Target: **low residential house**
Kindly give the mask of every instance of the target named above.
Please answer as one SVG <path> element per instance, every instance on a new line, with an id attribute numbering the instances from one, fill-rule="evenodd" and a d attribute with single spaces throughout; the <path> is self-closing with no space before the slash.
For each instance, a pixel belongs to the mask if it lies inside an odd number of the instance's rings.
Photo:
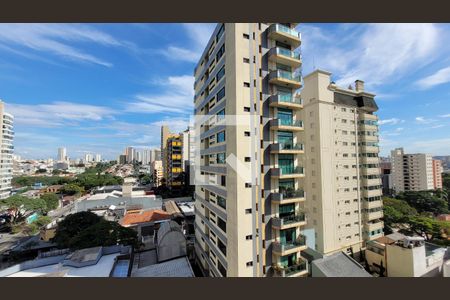
<path id="1" fill-rule="evenodd" d="M 372 277 L 359 263 L 344 252 L 340 252 L 327 256 L 325 256 L 319 259 L 313 260 L 311 264 L 311 276 L 314 277 Z"/>
<path id="2" fill-rule="evenodd" d="M 63 186 L 64 185 L 51 185 L 41 190 L 41 191 L 45 193 L 59 193 Z"/>
<path id="3" fill-rule="evenodd" d="M 170 214 L 162 210 L 131 210 L 127 211 L 122 220 L 118 221 L 122 226 L 132 228 L 137 231 L 139 239 L 145 244 L 145 248 L 154 248 L 154 241 L 155 233 L 160 227 L 161 223 L 169 221 L 171 218 Z"/>
<path id="4" fill-rule="evenodd" d="M 381 276 L 394 277 L 435 277 L 442 276 L 442 269 L 445 262 L 445 257 L 446 249 L 441 247 L 424 241 L 423 237 L 410 237 L 396 232 L 392 234 L 367 242 L 365 253 L 366 260 L 369 267 L 372 272 L 377 273 Z"/>

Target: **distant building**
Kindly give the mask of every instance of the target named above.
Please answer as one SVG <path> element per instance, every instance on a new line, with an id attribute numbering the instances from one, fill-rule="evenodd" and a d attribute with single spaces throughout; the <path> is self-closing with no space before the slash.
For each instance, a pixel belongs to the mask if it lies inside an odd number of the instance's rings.
<path id="1" fill-rule="evenodd" d="M 66 148 L 64 147 L 60 147 L 62 148 L 58 148 L 58 155 L 57 160 L 63 162 L 61 161 L 66 161 L 67 159 L 67 155 Z"/>
<path id="2" fill-rule="evenodd" d="M 118 164 L 126 164 L 127 162 L 127 157 L 124 153 L 123 155 L 119 155 L 117 160 Z"/>
<path id="3" fill-rule="evenodd" d="M 403 148 L 397 148 L 391 151 L 392 169 L 393 188 L 395 192 L 432 190 L 434 188 L 433 164 L 431 155 L 422 153 L 412 154 L 405 154 Z"/>
<path id="4" fill-rule="evenodd" d="M 65 161 L 59 161 L 54 163 L 53 168 L 55 170 L 67 170 L 69 167 L 69 163 Z"/>
<path id="5" fill-rule="evenodd" d="M 14 150 L 13 142 L 14 138 L 14 133 L 13 128 L 14 118 L 11 114 L 4 112 L 4 102 L 0 100 L 0 122 L 2 125 L 1 139 L 0 142 L 1 147 L 0 160 L 0 199 L 3 199 L 9 197 L 12 189 L 11 183 L 13 170 L 13 159 L 12 157 Z"/>
<path id="6" fill-rule="evenodd" d="M 95 162 L 101 162 L 101 155 L 100 154 L 96 154 L 95 157 Z"/>
<path id="7" fill-rule="evenodd" d="M 138 238 L 144 243 L 149 240 L 153 241 L 155 230 L 159 229 L 161 224 L 170 220 L 171 218 L 170 214 L 162 210 L 156 209 L 152 209 L 150 210 L 131 210 L 127 212 L 124 216 L 119 222 L 123 227 L 128 227 L 134 229 L 138 234 Z"/>
<path id="8" fill-rule="evenodd" d="M 443 185 L 442 184 L 442 176 L 443 170 L 442 161 L 434 159 L 432 160 L 433 168 L 433 179 L 434 189 L 442 189 Z"/>
<path id="9" fill-rule="evenodd" d="M 445 261 L 444 260 L 446 249 L 430 243 L 425 242 L 423 237 L 409 237 L 399 233 L 394 233 L 369 242 L 367 244 L 365 252 L 365 257 L 370 268 L 373 272 L 380 273 L 384 276 L 391 277 L 431 277 L 442 276 L 442 267 Z"/>
<path id="10" fill-rule="evenodd" d="M 85 154 L 84 162 L 92 162 L 94 159 L 92 154 L 90 153 L 86 153 L 88 154 Z"/>

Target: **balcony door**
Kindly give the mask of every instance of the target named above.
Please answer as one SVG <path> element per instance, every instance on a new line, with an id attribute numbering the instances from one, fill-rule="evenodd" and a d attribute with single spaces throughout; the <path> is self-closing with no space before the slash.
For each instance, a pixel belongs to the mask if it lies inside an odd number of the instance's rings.
<path id="1" fill-rule="evenodd" d="M 290 195 L 294 193 L 295 189 L 295 183 L 294 179 L 289 179 L 287 180 L 280 180 L 279 183 L 279 194 L 280 192 L 283 196 L 284 197 L 288 198 Z"/>
<path id="2" fill-rule="evenodd" d="M 286 109 L 278 108 L 278 118 L 280 121 L 282 126 L 283 125 L 292 125 L 293 115 L 293 113 L 291 109 Z"/>
<path id="3" fill-rule="evenodd" d="M 293 253 L 295 254 L 285 255 L 287 256 L 282 256 L 280 260 L 280 263 L 282 267 L 289 267 L 295 265 L 297 260 L 297 253 Z"/>
<path id="4" fill-rule="evenodd" d="M 278 137 L 277 135 L 278 141 L 278 142 L 282 147 L 283 150 L 288 150 L 293 148 L 293 134 L 292 132 L 284 131 L 278 131 Z"/>
<path id="5" fill-rule="evenodd" d="M 291 154 L 279 154 L 278 157 L 278 163 L 279 167 L 281 170 L 281 174 L 283 175 L 288 174 L 292 174 L 294 170 L 294 156 Z"/>
<path id="6" fill-rule="evenodd" d="M 293 204 L 289 204 L 281 205 L 279 207 L 279 217 L 281 218 L 292 217 L 295 213 L 295 204 L 291 203 Z"/>

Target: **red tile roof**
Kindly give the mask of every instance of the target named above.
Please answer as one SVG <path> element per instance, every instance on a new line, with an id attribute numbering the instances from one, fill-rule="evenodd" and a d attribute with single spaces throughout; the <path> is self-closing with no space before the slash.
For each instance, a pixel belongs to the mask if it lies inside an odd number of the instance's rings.
<path id="1" fill-rule="evenodd" d="M 164 211 L 160 210 L 146 210 L 148 211 L 143 211 L 140 213 L 136 213 L 126 214 L 124 217 L 121 221 L 121 225 L 124 226 L 129 226 L 141 223 L 152 222 L 160 221 L 164 220 L 168 220 L 172 217 L 171 216 L 170 214 Z"/>

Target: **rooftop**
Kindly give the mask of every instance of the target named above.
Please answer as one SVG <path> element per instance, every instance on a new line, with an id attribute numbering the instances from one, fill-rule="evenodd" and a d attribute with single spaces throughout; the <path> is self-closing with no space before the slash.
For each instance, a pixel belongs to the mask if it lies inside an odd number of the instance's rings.
<path id="1" fill-rule="evenodd" d="M 133 270 L 130 277 L 195 277 L 194 273 L 186 256 L 157 264 L 155 264 Z"/>
<path id="2" fill-rule="evenodd" d="M 166 220 L 170 220 L 171 216 L 170 214 L 164 211 L 160 210 L 148 210 L 146 211 L 141 211 L 137 213 L 126 214 L 122 220 L 120 222 L 122 226 L 129 226 L 141 223 L 152 222 L 162 221 Z"/>
<path id="3" fill-rule="evenodd" d="M 312 265 L 316 267 L 327 277 L 372 277 L 363 267 L 350 257 L 343 253 L 341 252 L 335 254 L 318 259 L 313 261 Z M 314 278 L 314 272 L 313 275 Z"/>

